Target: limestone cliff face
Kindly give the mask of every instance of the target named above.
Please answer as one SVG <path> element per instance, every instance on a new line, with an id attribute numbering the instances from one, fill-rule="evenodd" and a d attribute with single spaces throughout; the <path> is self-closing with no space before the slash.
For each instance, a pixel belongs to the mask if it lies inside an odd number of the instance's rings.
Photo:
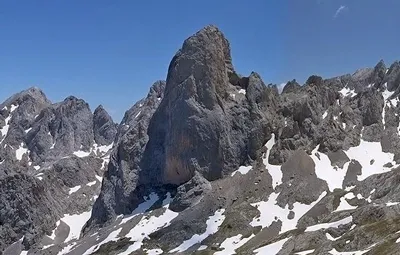
<path id="1" fill-rule="evenodd" d="M 276 87 L 265 86 L 258 74 L 253 73 L 248 77 L 239 77 L 233 69 L 229 43 L 219 29 L 213 26 L 207 26 L 186 40 L 171 61 L 165 86 L 159 105 L 155 105 L 145 119 L 139 122 L 140 132 L 131 133 L 129 140 L 122 139 L 113 155 L 103 186 L 103 190 L 94 208 L 92 222 L 102 223 L 121 213 L 130 213 L 142 200 L 143 194 L 156 187 L 177 186 L 190 180 L 197 172 L 210 181 L 219 179 L 235 170 L 241 165 L 255 157 L 272 132 L 272 125 L 276 110 L 278 93 Z M 140 141 L 139 150 L 130 151 L 132 141 Z M 153 97 L 149 96 L 142 104 L 149 101 Z M 129 150 L 129 154 L 121 153 Z"/>

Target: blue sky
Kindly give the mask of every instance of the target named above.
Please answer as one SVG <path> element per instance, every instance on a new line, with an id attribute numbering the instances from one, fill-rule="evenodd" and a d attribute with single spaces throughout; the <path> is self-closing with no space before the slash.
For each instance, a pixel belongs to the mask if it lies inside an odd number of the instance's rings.
<path id="1" fill-rule="evenodd" d="M 261 74 L 265 83 L 282 83 L 294 78 L 303 83 L 312 73 L 327 77 L 350 72 L 362 67 L 373 66 L 382 58 L 388 64 L 400 58 L 400 36 L 398 32 L 400 0 L 253 0 L 239 1 L 218 0 L 189 1 L 185 0 L 163 1 L 135 1 L 71 0 L 67 1 L 49 0 L 0 1 L 0 101 L 19 91 L 35 85 L 41 88 L 53 102 L 60 101 L 71 94 L 89 101 L 92 110 L 101 103 L 118 122 L 125 111 L 136 101 L 146 95 L 150 85 L 158 79 L 165 79 L 170 60 L 182 44 L 183 40 L 207 24 L 215 24 L 222 30 L 231 43 L 233 60 L 236 70 L 246 76 L 253 70 Z"/>

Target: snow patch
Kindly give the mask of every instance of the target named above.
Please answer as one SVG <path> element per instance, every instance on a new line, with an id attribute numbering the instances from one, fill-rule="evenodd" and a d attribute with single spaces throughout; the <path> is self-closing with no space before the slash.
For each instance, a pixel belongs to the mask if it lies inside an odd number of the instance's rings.
<path id="1" fill-rule="evenodd" d="M 97 180 L 101 183 L 102 183 L 102 180 L 103 178 L 97 175 L 95 176 Z"/>
<path id="2" fill-rule="evenodd" d="M 99 150 L 99 152 L 105 154 L 103 153 L 107 153 L 110 149 L 111 150 L 113 146 L 113 143 L 112 143 L 109 145 L 104 145 L 98 146 L 98 144 L 94 143 L 92 148 L 91 151 L 94 151 L 96 154 Z"/>
<path id="3" fill-rule="evenodd" d="M 148 250 L 146 251 L 147 255 L 158 255 L 163 253 L 163 250 L 159 249 L 151 249 L 153 250 Z"/>
<path id="4" fill-rule="evenodd" d="M 328 116 L 328 111 L 325 111 L 322 116 L 323 120 L 324 119 Z"/>
<path id="5" fill-rule="evenodd" d="M 69 195 L 70 195 L 78 191 L 81 187 L 81 185 L 77 185 L 79 186 L 76 186 L 72 188 L 69 189 Z"/>
<path id="6" fill-rule="evenodd" d="M 362 174 L 357 176 L 359 181 L 363 181 L 368 177 L 372 175 L 387 172 L 391 170 L 391 168 L 384 167 L 382 166 L 391 161 L 396 168 L 396 162 L 393 161 L 395 155 L 391 153 L 386 153 L 382 151 L 381 142 L 368 142 L 361 139 L 360 141 L 360 145 L 356 147 L 352 147 L 345 152 L 350 159 L 355 159 L 361 164 L 362 168 Z M 370 164 L 371 160 L 376 161 L 372 165 Z"/>
<path id="7" fill-rule="evenodd" d="M 315 164 L 315 172 L 318 178 L 326 181 L 331 192 L 336 188 L 342 188 L 342 184 L 347 171 L 348 162 L 344 165 L 343 169 L 339 168 L 334 168 L 331 164 L 329 157 L 325 154 L 321 152 L 318 152 L 319 144 L 312 152 L 310 156 L 313 160 Z M 319 158 L 315 155 L 318 153 L 319 154 Z"/>
<path id="8" fill-rule="evenodd" d="M 358 208 L 355 206 L 351 206 L 347 201 L 345 197 L 341 197 L 339 206 L 338 207 L 334 212 L 348 210 L 352 210 Z M 352 193 L 347 193 L 350 194 L 354 194 Z"/>
<path id="9" fill-rule="evenodd" d="M 385 130 L 385 114 L 386 102 L 384 102 L 384 104 L 382 112 L 382 123 L 384 127 Z"/>
<path id="10" fill-rule="evenodd" d="M 246 243 L 252 238 L 256 235 L 252 234 L 249 238 L 243 238 L 242 240 L 242 236 L 240 233 L 239 235 L 228 238 L 219 246 L 224 250 L 214 253 L 214 255 L 231 255 L 236 254 L 235 251 L 235 250 L 239 248 Z"/>
<path id="11" fill-rule="evenodd" d="M 174 249 L 169 252 L 172 253 L 177 252 L 181 252 L 185 251 L 192 246 L 201 242 L 209 236 L 217 232 L 219 230 L 218 229 L 225 219 L 224 213 L 225 209 L 221 209 L 216 211 L 214 215 L 210 216 L 208 220 L 206 222 L 207 226 L 206 231 L 202 234 L 200 235 L 196 234 L 192 236 L 193 237 L 188 240 L 184 241 L 181 245 Z"/>
<path id="12" fill-rule="evenodd" d="M 11 112 L 7 118 L 5 118 L 5 124 L 0 130 L 1 133 L 3 137 L 1 141 L 0 142 L 1 143 L 3 142 L 8 133 L 9 129 L 9 121 L 10 121 L 12 116 L 11 114 Z"/>
<path id="13" fill-rule="evenodd" d="M 118 228 L 118 229 L 112 232 L 108 235 L 106 239 L 105 239 L 99 243 L 93 246 L 84 253 L 83 255 L 87 255 L 91 254 L 99 249 L 101 245 L 102 245 L 109 242 L 118 240 L 118 235 L 122 229 L 123 228 Z"/>
<path id="14" fill-rule="evenodd" d="M 118 255 L 127 255 L 141 248 L 144 239 L 148 237 L 152 233 L 162 228 L 167 227 L 174 218 L 178 216 L 178 213 L 172 211 L 168 209 L 169 204 L 163 207 L 167 210 L 163 214 L 158 217 L 153 216 L 149 218 L 143 217 L 137 225 L 132 229 L 130 231 L 125 237 L 129 239 L 135 243 L 128 247 L 128 249 Z"/>
<path id="15" fill-rule="evenodd" d="M 16 159 L 18 160 L 22 160 L 23 155 L 27 153 L 28 151 L 29 150 L 23 147 L 23 143 L 21 143 L 19 148 L 15 151 L 16 155 Z"/>
<path id="16" fill-rule="evenodd" d="M 118 255 L 126 255 L 131 253 L 141 248 L 144 239 L 148 237 L 152 233 L 162 228 L 167 227 L 174 218 L 179 214 L 168 209 L 169 205 L 168 203 L 172 200 L 170 195 L 168 192 L 167 197 L 163 202 L 165 211 L 162 215 L 157 217 L 152 215 L 150 218 L 143 216 L 137 225 L 129 231 L 129 232 L 125 237 L 131 239 L 134 243 L 129 246 L 127 250 Z M 83 254 L 88 255 L 98 250 L 101 245 L 107 243 L 111 241 L 117 241 L 119 238 L 119 234 L 123 228 L 122 225 L 131 219 L 133 216 L 129 216 L 128 218 L 122 220 L 118 229 L 110 233 L 107 238 L 98 244 L 92 247 Z M 138 212 L 138 211 L 143 212 L 152 206 L 159 198 L 155 193 L 151 193 L 145 202 L 140 205 L 135 211 Z M 161 254 L 163 251 L 159 249 L 156 250 L 150 250 L 146 252 L 149 254 Z M 155 252 L 162 252 L 160 253 L 153 253 Z"/>
<path id="17" fill-rule="evenodd" d="M 55 237 L 56 239 L 56 234 L 55 233 L 60 224 L 60 219 L 58 222 L 57 220 L 56 226 L 57 227 L 53 230 L 51 235 L 49 236 L 48 237 L 54 241 Z M 43 249 L 45 249 L 44 246 Z"/>
<path id="18" fill-rule="evenodd" d="M 274 222 L 279 220 L 283 223 L 281 229 L 279 233 L 283 233 L 290 230 L 295 229 L 297 224 L 298 220 L 320 201 L 328 192 L 324 191 L 317 200 L 308 205 L 297 202 L 293 204 L 293 210 L 289 210 L 289 205 L 286 205 L 284 209 L 277 204 L 276 200 L 279 194 L 275 193 L 271 193 L 267 202 L 261 201 L 261 202 L 250 204 L 257 208 L 260 212 L 260 217 L 254 218 L 250 225 L 254 227 L 260 226 L 263 228 L 270 226 Z M 293 211 L 295 214 L 294 218 L 290 221 L 287 217 L 290 211 Z"/>
<path id="19" fill-rule="evenodd" d="M 96 184 L 97 181 L 95 179 L 95 181 L 87 183 L 86 185 L 90 187 Z"/>
<path id="20" fill-rule="evenodd" d="M 106 145 L 98 146 L 98 144 L 94 143 L 92 147 L 91 147 L 89 151 L 78 150 L 78 151 L 73 152 L 74 155 L 81 158 L 83 157 L 87 157 L 88 156 L 93 152 L 96 154 L 100 153 L 103 154 L 107 153 L 113 147 L 113 143 L 109 144 L 111 145 Z M 52 147 L 54 147 L 55 144 L 54 143 Z M 79 147 L 82 148 L 82 145 Z"/>
<path id="21" fill-rule="evenodd" d="M 254 250 L 255 254 L 262 255 L 267 255 L 265 254 L 272 255 L 276 255 L 282 248 L 286 241 L 290 239 L 291 238 L 287 238 L 277 242 L 264 246 L 258 249 Z"/>
<path id="22" fill-rule="evenodd" d="M 239 173 L 243 175 L 247 174 L 252 168 L 252 166 L 240 166 L 238 170 L 235 171 L 230 175 L 233 176 L 237 173 Z"/>
<path id="23" fill-rule="evenodd" d="M 357 95 L 357 92 L 356 94 L 354 89 L 350 90 L 349 88 L 345 87 L 338 92 L 341 93 L 343 96 L 344 97 L 350 96 L 351 98 Z"/>
<path id="24" fill-rule="evenodd" d="M 35 175 L 36 178 L 40 180 L 44 179 L 43 178 L 42 176 L 45 174 L 41 173 L 37 173 L 39 174 Z"/>
<path id="25" fill-rule="evenodd" d="M 348 193 L 343 197 L 350 200 L 354 198 L 355 198 L 354 193 L 352 192 L 350 192 Z"/>
<path id="26" fill-rule="evenodd" d="M 304 251 L 295 253 L 297 255 L 307 255 L 312 253 L 316 250 L 308 250 Z"/>
<path id="27" fill-rule="evenodd" d="M 144 197 L 145 201 L 143 203 L 139 204 L 137 208 L 131 213 L 131 215 L 123 219 L 120 224 L 124 224 L 139 214 L 144 213 L 156 202 L 160 199 L 159 198 L 157 194 L 153 192 L 148 197 Z"/>
<path id="28" fill-rule="evenodd" d="M 201 245 L 198 249 L 198 251 L 200 251 L 204 250 L 208 248 L 209 247 L 205 245 Z"/>
<path id="29" fill-rule="evenodd" d="M 242 94 L 246 95 L 246 90 L 245 89 L 241 89 L 238 91 L 241 95 Z"/>
<path id="30" fill-rule="evenodd" d="M 362 174 L 357 176 L 358 181 L 362 181 L 372 175 L 387 172 L 392 169 L 388 167 L 383 167 L 386 163 L 390 162 L 394 165 L 393 168 L 398 166 L 393 160 L 395 155 L 391 153 L 386 153 L 382 151 L 381 142 L 368 142 L 361 139 L 359 146 L 349 148 L 347 151 L 344 151 L 349 158 L 357 160 L 362 165 Z M 342 184 L 350 162 L 345 163 L 343 169 L 333 167 L 329 158 L 326 154 L 318 151 L 319 145 L 312 151 L 311 156 L 315 164 L 315 170 L 317 177 L 327 182 L 331 192 L 336 188 L 342 188 Z M 350 191 L 352 187 L 348 187 L 345 191 Z M 374 160 L 374 164 L 370 164 L 371 160 Z M 319 158 L 315 154 L 318 152 Z"/>
<path id="31" fill-rule="evenodd" d="M 273 165 L 269 164 L 268 159 L 272 148 L 275 143 L 275 134 L 272 134 L 272 135 L 271 139 L 267 142 L 265 146 L 267 147 L 266 157 L 263 159 L 263 163 L 268 171 L 272 178 L 272 183 L 274 190 L 278 185 L 282 184 L 282 175 L 281 166 L 279 165 Z"/>
<path id="32" fill-rule="evenodd" d="M 90 155 L 90 152 L 87 152 L 80 150 L 78 151 L 73 152 L 74 155 L 81 158 L 84 157 L 86 157 Z"/>
<path id="33" fill-rule="evenodd" d="M 326 235 L 327 239 L 331 241 L 335 241 L 339 239 L 340 239 L 340 237 L 336 238 L 332 237 L 329 233 L 326 233 Z"/>
<path id="34" fill-rule="evenodd" d="M 307 227 L 305 231 L 306 232 L 318 231 L 318 230 L 330 228 L 336 228 L 340 226 L 340 225 L 344 225 L 352 222 L 352 215 L 341 220 L 334 222 L 317 224 L 312 226 Z"/>
<path id="35" fill-rule="evenodd" d="M 387 101 L 389 97 L 393 95 L 394 91 L 392 92 L 391 92 L 386 89 L 382 92 L 382 95 L 384 99 L 384 101 Z M 387 84 L 388 83 L 383 84 L 386 86 Z"/>
<path id="36" fill-rule="evenodd" d="M 81 236 L 80 235 L 82 229 L 86 222 L 90 219 L 91 215 L 91 211 L 88 211 L 80 214 L 70 215 L 68 214 L 64 215 L 64 217 L 60 219 L 62 221 L 70 227 L 70 230 L 67 238 L 64 242 L 66 243 L 72 240 L 77 239 Z"/>
<path id="37" fill-rule="evenodd" d="M 17 106 L 13 104 L 11 106 L 10 113 L 11 113 L 19 107 L 17 104 Z"/>

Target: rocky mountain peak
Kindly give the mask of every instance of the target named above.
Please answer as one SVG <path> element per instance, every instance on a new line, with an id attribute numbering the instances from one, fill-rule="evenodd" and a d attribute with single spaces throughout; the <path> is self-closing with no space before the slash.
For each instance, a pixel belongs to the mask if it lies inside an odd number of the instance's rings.
<path id="1" fill-rule="evenodd" d="M 306 82 L 306 85 L 317 86 L 321 86 L 323 84 L 323 80 L 322 77 L 315 75 L 313 75 L 309 77 Z"/>
<path id="2" fill-rule="evenodd" d="M 97 112 L 100 113 L 106 111 L 103 106 L 104 105 L 99 104 L 101 105 L 99 105 L 95 108 L 94 113 L 95 115 Z"/>
<path id="3" fill-rule="evenodd" d="M 380 60 L 374 68 L 374 69 L 369 81 L 372 84 L 374 84 L 380 87 L 383 85 L 383 81 L 385 77 L 387 72 L 387 68 L 383 60 Z"/>
<path id="4" fill-rule="evenodd" d="M 117 133 L 117 126 L 113 121 L 111 117 L 108 113 L 103 107 L 104 106 L 100 105 L 95 109 L 93 116 L 93 123 L 94 139 L 97 144 L 102 145 L 107 145 L 112 143 Z"/>
<path id="5" fill-rule="evenodd" d="M 126 113 L 119 132 L 117 148 L 111 158 L 108 173 L 103 183 L 103 190 L 95 204 L 92 217 L 87 228 L 110 220 L 120 213 L 131 213 L 143 200 L 143 196 L 151 190 L 180 185 L 199 175 L 209 181 L 219 179 L 235 170 L 239 166 L 256 155 L 271 133 L 271 123 L 265 120 L 265 116 L 273 116 L 276 105 L 277 89 L 265 85 L 257 73 L 253 73 L 248 77 L 238 77 L 233 85 L 229 76 L 234 74 L 231 60 L 229 43 L 219 29 L 213 26 L 207 26 L 186 40 L 181 48 L 172 59 L 168 72 L 164 96 L 157 107 L 150 112 L 144 108 L 151 100 L 147 99 L 139 101 L 133 108 Z M 123 182 L 116 182 L 116 176 L 123 176 Z M 182 208 L 179 204 L 184 201 L 175 201 L 176 208 Z M 149 95 L 153 94 L 152 88 Z M 111 196 L 106 194 L 116 194 Z M 158 87 L 157 83 L 153 86 Z"/>
<path id="6" fill-rule="evenodd" d="M 148 94 L 147 98 L 151 97 L 155 97 L 155 98 L 159 99 L 163 98 L 165 89 L 165 86 L 166 82 L 162 80 L 157 80 L 159 81 L 154 82 L 152 86 L 151 85 L 150 90 Z"/>
<path id="7" fill-rule="evenodd" d="M 22 108 L 26 110 L 25 108 L 33 108 L 31 111 L 37 112 L 47 106 L 51 103 L 41 89 L 36 87 L 32 87 L 16 94 L 10 97 L 4 102 L 0 104 L 0 111 L 8 112 L 15 109 L 19 108 L 19 106 L 24 105 Z"/>
<path id="8" fill-rule="evenodd" d="M 298 89 L 302 87 L 301 86 L 294 78 L 294 80 L 287 82 L 282 91 L 282 93 L 287 93 L 294 92 Z"/>
<path id="9" fill-rule="evenodd" d="M 228 83 L 228 73 L 233 71 L 229 43 L 220 30 L 214 26 L 207 26 L 192 36 L 185 40 L 182 47 L 171 61 L 167 77 L 166 94 L 173 93 L 172 90 L 185 90 L 186 97 L 190 97 L 196 94 L 197 100 L 202 102 L 208 109 L 212 109 L 215 105 L 216 100 L 216 96 L 222 97 L 226 97 L 226 87 Z M 196 84 L 192 84 L 192 81 L 196 81 Z"/>
<path id="10" fill-rule="evenodd" d="M 399 94 L 399 91 L 396 91 L 399 89 L 400 81 L 400 65 L 399 61 L 395 61 L 390 67 L 388 71 L 384 81 L 387 82 L 387 89 L 390 91 L 395 91 L 397 92 L 394 94 Z"/>

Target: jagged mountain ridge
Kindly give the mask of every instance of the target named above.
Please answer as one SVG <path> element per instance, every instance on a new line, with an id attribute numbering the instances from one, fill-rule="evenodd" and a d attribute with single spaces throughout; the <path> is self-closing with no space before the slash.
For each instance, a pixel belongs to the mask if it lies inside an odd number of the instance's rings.
<path id="1" fill-rule="evenodd" d="M 94 205 L 91 217 L 80 239 L 46 245 L 43 240 L 32 247 L 28 254 L 235 254 L 296 254 L 377 254 L 396 254 L 397 248 L 398 195 L 399 122 L 398 115 L 399 65 L 396 61 L 388 70 L 382 61 L 374 68 L 360 70 L 353 74 L 325 80 L 312 75 L 302 87 L 294 81 L 288 83 L 280 95 L 275 86 L 265 86 L 258 74 L 253 73 L 248 77 L 241 77 L 233 70 L 228 42 L 216 27 L 209 26 L 187 39 L 171 62 L 166 82 L 156 82 L 145 99 L 141 100 L 128 111 L 118 129 L 108 169 L 105 173 L 101 192 Z"/>
<path id="2" fill-rule="evenodd" d="M 64 214 L 73 214 L 89 210 L 94 201 L 93 197 L 98 194 L 101 182 L 96 177 L 100 178 L 104 170 L 104 166 L 108 161 L 108 150 L 112 147 L 113 137 L 117 130 L 116 126 L 106 111 L 99 106 L 93 114 L 85 101 L 72 97 L 66 98 L 63 102 L 52 104 L 40 89 L 33 87 L 12 96 L 0 105 L 1 138 L 0 143 L 0 199 L 2 208 L 0 214 L 0 250 L 4 250 L 6 246 L 22 237 L 24 246 L 29 247 L 38 241 L 45 233 L 49 233 Z M 85 188 L 86 183 L 92 184 Z"/>

